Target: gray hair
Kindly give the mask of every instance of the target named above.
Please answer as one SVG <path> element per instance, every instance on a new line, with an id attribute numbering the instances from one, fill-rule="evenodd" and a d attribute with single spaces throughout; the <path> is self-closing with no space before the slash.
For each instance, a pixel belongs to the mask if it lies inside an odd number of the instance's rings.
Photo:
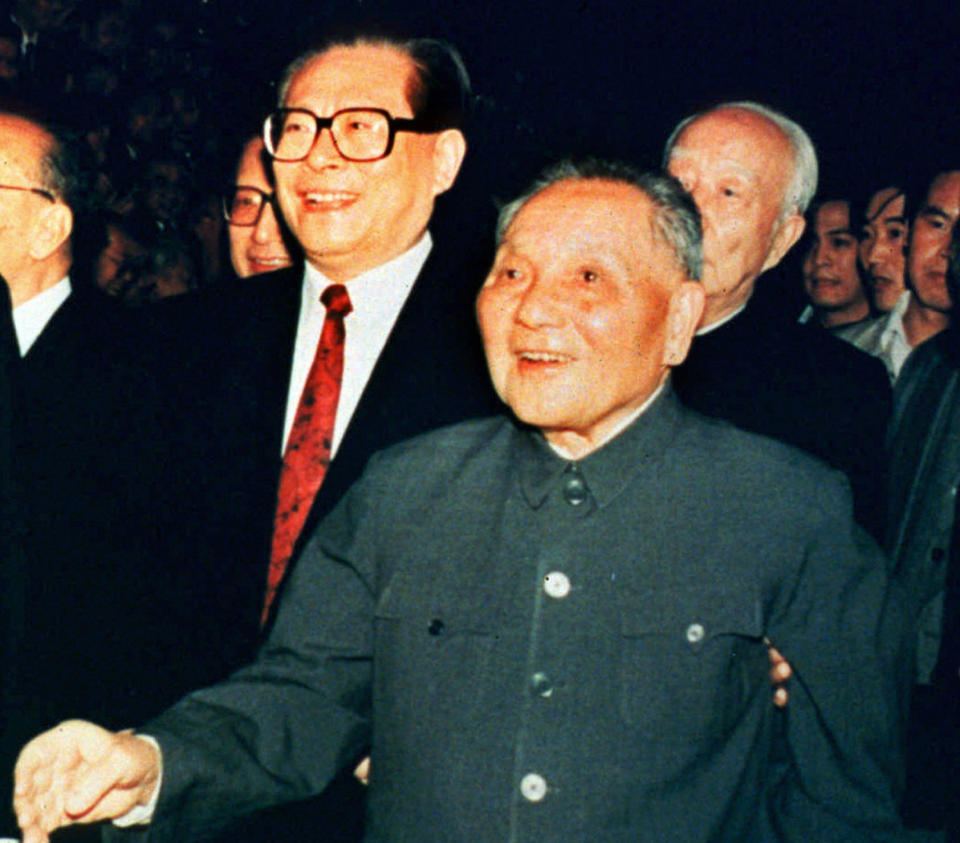
<path id="1" fill-rule="evenodd" d="M 522 195 L 501 207 L 496 225 L 496 240 L 499 245 L 517 214 L 527 202 L 546 189 L 560 182 L 593 180 L 615 182 L 635 187 L 649 199 L 654 207 L 653 228 L 672 251 L 678 264 L 691 280 L 699 280 L 702 268 L 702 242 L 700 216 L 693 201 L 676 179 L 666 174 L 645 172 L 623 162 L 589 158 L 581 161 L 564 160 L 546 169 Z"/>
<path id="2" fill-rule="evenodd" d="M 804 214 L 816 192 L 818 179 L 818 164 L 815 148 L 808 134 L 799 124 L 771 108 L 752 101 L 736 101 L 722 103 L 707 110 L 696 113 L 682 120 L 675 128 L 667 140 L 662 164 L 666 168 L 679 138 L 683 131 L 697 119 L 724 109 L 737 109 L 749 112 L 769 121 L 779 128 L 786 136 L 793 152 L 792 175 L 784 194 L 781 219 L 792 213 Z"/>

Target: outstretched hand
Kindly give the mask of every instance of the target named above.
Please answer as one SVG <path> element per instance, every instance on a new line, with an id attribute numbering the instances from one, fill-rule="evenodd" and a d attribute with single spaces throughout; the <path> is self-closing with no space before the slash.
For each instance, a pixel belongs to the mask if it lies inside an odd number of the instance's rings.
<path id="1" fill-rule="evenodd" d="M 91 723 L 76 720 L 65 722 L 33 739 L 21 752 L 15 768 L 14 807 L 23 836 L 23 843 L 48 843 L 50 832 L 75 823 L 89 823 L 121 817 L 138 805 L 148 804 L 157 785 L 161 767 L 160 753 L 151 742 L 128 732 L 113 733 Z"/>

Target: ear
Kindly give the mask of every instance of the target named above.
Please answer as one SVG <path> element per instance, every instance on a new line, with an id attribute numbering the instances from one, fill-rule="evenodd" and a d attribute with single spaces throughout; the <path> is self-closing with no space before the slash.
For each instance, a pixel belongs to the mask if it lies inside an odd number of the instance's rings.
<path id="1" fill-rule="evenodd" d="M 665 338 L 662 364 L 666 367 L 678 366 L 686 357 L 703 312 L 705 301 L 704 291 L 700 283 L 684 280 L 674 291 L 671 297 L 665 323 Z"/>
<path id="2" fill-rule="evenodd" d="M 34 222 L 32 239 L 29 254 L 35 260 L 40 261 L 49 257 L 59 250 L 69 239 L 72 233 L 73 217 L 71 210 L 60 201 L 43 209 Z"/>
<path id="3" fill-rule="evenodd" d="M 768 270 L 777 265 L 791 248 L 800 239 L 805 229 L 806 221 L 802 214 L 793 213 L 781 221 L 774 235 L 773 242 L 761 272 Z"/>
<path id="4" fill-rule="evenodd" d="M 433 160 L 434 166 L 434 195 L 438 195 L 449 189 L 453 184 L 458 173 L 466 152 L 466 141 L 462 133 L 456 129 L 448 129 L 439 133 L 434 140 Z"/>

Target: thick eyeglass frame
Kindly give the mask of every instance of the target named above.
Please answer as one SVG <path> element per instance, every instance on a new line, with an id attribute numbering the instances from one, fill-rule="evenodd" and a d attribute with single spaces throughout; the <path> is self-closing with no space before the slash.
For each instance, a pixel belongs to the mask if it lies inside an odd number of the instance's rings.
<path id="1" fill-rule="evenodd" d="M 436 132 L 437 128 L 422 118 L 403 118 L 393 117 L 387 110 L 374 107 L 352 107 L 339 110 L 329 117 L 320 117 L 308 109 L 298 108 L 281 108 L 274 111 L 265 119 L 263 129 L 263 140 L 268 153 L 275 161 L 287 163 L 305 160 L 311 153 L 324 128 L 330 130 L 332 141 L 339 155 L 345 160 L 357 162 L 370 162 L 380 160 L 389 156 L 393 149 L 396 133 L 401 131 L 425 134 Z M 388 132 L 386 147 L 383 153 L 375 157 L 363 158 L 350 157 L 343 153 L 332 131 L 333 122 L 341 115 L 358 112 L 380 114 L 387 120 Z M 292 113 L 308 115 L 314 119 L 316 127 L 314 139 L 304 155 L 296 158 L 279 157 L 274 153 L 271 135 L 271 127 L 274 121 L 281 124 L 285 116 Z"/>
<path id="2" fill-rule="evenodd" d="M 254 227 L 260 222 L 265 206 L 269 204 L 273 207 L 274 214 L 279 218 L 280 214 L 275 192 L 267 192 L 257 187 L 245 185 L 234 185 L 222 198 L 221 204 L 223 215 L 228 224 L 240 227 Z M 236 193 L 241 190 L 254 192 L 259 195 L 259 203 L 256 216 L 252 222 L 244 223 L 234 222 L 231 217 L 230 208 Z"/>
<path id="3" fill-rule="evenodd" d="M 23 192 L 29 192 L 41 196 L 51 202 L 55 203 L 58 201 L 52 192 L 41 188 L 0 184 L 0 189 L 13 190 Z"/>

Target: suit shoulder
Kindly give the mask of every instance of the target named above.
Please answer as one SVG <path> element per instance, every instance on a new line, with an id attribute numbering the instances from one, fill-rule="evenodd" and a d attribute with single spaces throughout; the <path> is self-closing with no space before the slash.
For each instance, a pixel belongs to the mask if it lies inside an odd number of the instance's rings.
<path id="1" fill-rule="evenodd" d="M 392 468 L 405 463 L 420 465 L 429 463 L 431 472 L 468 461 L 474 456 L 488 451 L 493 444 L 499 441 L 507 443 L 516 427 L 506 416 L 495 416 L 465 421 L 445 426 L 400 442 L 375 455 L 377 463 Z"/>
<path id="2" fill-rule="evenodd" d="M 744 430 L 722 419 L 709 417 L 688 409 L 683 430 L 674 447 L 679 459 L 696 459 L 710 466 L 710 471 L 728 483 L 738 482 L 753 486 L 762 486 L 770 482 L 778 486 L 809 490 L 824 484 L 847 485 L 844 475 L 808 452 L 773 438 Z"/>

